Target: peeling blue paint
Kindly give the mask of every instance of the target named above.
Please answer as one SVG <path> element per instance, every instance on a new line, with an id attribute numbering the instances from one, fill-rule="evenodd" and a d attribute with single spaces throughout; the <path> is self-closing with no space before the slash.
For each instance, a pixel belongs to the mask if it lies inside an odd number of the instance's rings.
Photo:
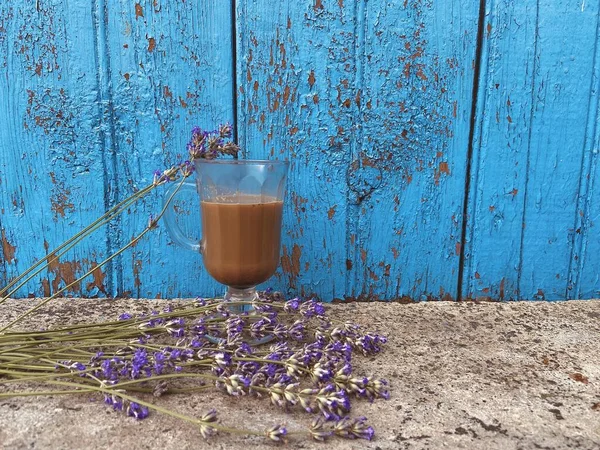
<path id="1" fill-rule="evenodd" d="M 241 145 L 247 157 L 291 160 L 281 267 L 269 284 L 287 294 L 316 295 L 324 299 L 373 298 L 456 299 L 460 283 L 463 297 L 552 299 L 600 297 L 600 195 L 598 187 L 600 60 L 598 3 L 541 0 L 536 3 L 485 1 L 485 23 L 480 24 L 478 1 L 303 0 L 294 2 L 255 0 L 184 2 L 98 0 L 88 3 L 42 0 L 20 4 L 0 3 L 0 280 L 7 281 L 126 196 L 150 182 L 153 171 L 184 159 L 190 128 L 235 119 Z M 216 295 L 223 290 L 204 272 L 200 255 L 187 254 L 174 247 L 162 228 L 70 293 L 74 295 L 129 295 L 134 297 Z M 140 231 L 162 202 L 157 192 L 49 268 L 19 292 L 21 296 L 47 294 L 85 272 Z M 197 198 L 185 198 L 180 208 L 190 234 L 197 233 Z M 482 51 L 474 128 L 470 129 L 477 45 Z M 473 154 L 469 162 L 470 131 L 474 135 Z M 482 24 L 484 38 L 478 43 L 477 32 Z"/>
<path id="2" fill-rule="evenodd" d="M 598 3 L 541 1 L 536 3 L 519 2 L 489 2 L 486 20 L 483 69 L 479 96 L 476 151 L 474 155 L 469 209 L 470 225 L 467 236 L 468 256 L 463 289 L 468 295 L 507 299 L 529 298 L 549 300 L 598 296 L 600 287 L 597 279 L 598 241 L 591 224 L 591 210 L 598 202 L 590 202 L 597 173 L 592 172 L 599 143 L 596 125 L 598 118 Z M 582 255 L 582 247 L 593 250 L 591 254 Z M 581 273 L 589 274 L 585 280 L 580 277 Z"/>

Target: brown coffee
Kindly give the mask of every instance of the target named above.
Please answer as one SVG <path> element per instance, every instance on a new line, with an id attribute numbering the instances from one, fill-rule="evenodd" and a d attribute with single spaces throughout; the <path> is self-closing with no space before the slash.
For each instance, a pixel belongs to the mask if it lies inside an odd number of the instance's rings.
<path id="1" fill-rule="evenodd" d="M 281 224 L 283 203 L 274 198 L 265 200 L 257 196 L 242 196 L 244 197 L 219 198 L 217 202 L 201 201 L 201 211 L 204 243 L 203 254 L 204 265 L 212 277 L 222 284 L 236 288 L 246 288 L 255 286 L 267 280 L 274 274 L 279 261 Z"/>

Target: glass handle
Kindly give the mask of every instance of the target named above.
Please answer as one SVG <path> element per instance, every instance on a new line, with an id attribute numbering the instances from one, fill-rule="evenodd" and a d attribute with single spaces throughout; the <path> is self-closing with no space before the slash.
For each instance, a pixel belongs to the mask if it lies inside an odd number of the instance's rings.
<path id="1" fill-rule="evenodd" d="M 202 238 L 199 242 L 189 238 L 182 232 L 181 228 L 177 222 L 173 201 L 171 204 L 166 207 L 165 214 L 165 219 L 167 231 L 174 242 L 180 247 L 197 252 L 202 253 Z M 181 192 L 192 192 L 196 193 L 196 184 L 192 181 L 185 180 L 179 189 L 179 191 L 177 191 L 179 183 L 173 183 L 167 190 L 163 198 L 163 204 L 165 205 L 171 197 L 176 198 Z"/>

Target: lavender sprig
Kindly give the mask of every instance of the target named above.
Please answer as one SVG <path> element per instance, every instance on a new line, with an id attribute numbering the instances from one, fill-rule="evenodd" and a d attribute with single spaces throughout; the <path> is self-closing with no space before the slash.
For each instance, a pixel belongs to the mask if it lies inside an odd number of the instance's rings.
<path id="1" fill-rule="evenodd" d="M 197 126 L 193 127 L 190 140 L 187 145 L 187 149 L 191 160 L 198 159 L 214 159 L 221 155 L 227 155 L 237 157 L 239 150 L 239 146 L 233 142 L 224 140 L 231 137 L 232 133 L 232 126 L 228 122 L 219 126 L 217 130 L 210 131 L 206 131 Z"/>

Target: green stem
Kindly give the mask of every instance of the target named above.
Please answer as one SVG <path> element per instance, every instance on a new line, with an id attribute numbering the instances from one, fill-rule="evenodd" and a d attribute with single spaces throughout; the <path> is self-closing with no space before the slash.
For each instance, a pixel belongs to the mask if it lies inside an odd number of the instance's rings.
<path id="1" fill-rule="evenodd" d="M 50 301 L 59 296 L 62 292 L 79 283 L 85 278 L 93 273 L 98 268 L 103 266 L 126 250 L 134 245 L 150 231 L 153 227 L 149 224 L 140 234 L 115 253 L 74 281 L 58 291 L 50 297 L 41 302 L 37 305 L 18 317 L 7 325 L 0 329 L 0 333 L 5 331 L 46 304 Z M 183 184 L 186 177 L 182 177 L 177 187 L 165 203 L 160 213 L 155 220 L 155 224 L 164 214 L 168 206 Z"/>
<path id="2" fill-rule="evenodd" d="M 41 272 L 52 263 L 56 261 L 81 240 L 89 235 L 121 213 L 134 203 L 144 197 L 157 186 L 152 184 L 132 195 L 112 208 L 101 217 L 66 241 L 13 280 L 0 291 L 0 305 L 8 299 L 30 280 Z M 23 281 L 18 286 L 7 293 L 9 289 L 42 264 L 44 265 L 37 270 Z"/>
<path id="3" fill-rule="evenodd" d="M 166 409 L 149 402 L 144 401 L 121 392 L 114 392 L 119 388 L 116 384 L 115 389 L 99 387 L 91 387 L 88 389 L 101 393 L 111 395 L 115 395 L 130 402 L 134 402 L 140 405 L 156 411 L 191 423 L 197 425 L 205 425 L 220 431 L 236 434 L 262 436 L 264 433 L 251 430 L 244 430 L 222 426 L 217 423 L 212 422 L 208 423 L 192 417 Z M 74 383 L 55 381 L 48 384 L 51 384 L 72 387 L 78 386 L 78 383 Z"/>
<path id="4" fill-rule="evenodd" d="M 66 332 L 84 329 L 88 331 L 102 332 L 107 331 L 113 331 L 120 328 L 133 328 L 148 321 L 149 319 L 160 318 L 166 319 L 176 317 L 185 317 L 198 315 L 216 308 L 219 304 L 216 303 L 205 306 L 192 308 L 185 306 L 175 309 L 171 312 L 162 313 L 149 317 L 141 317 L 132 319 L 107 322 L 76 325 L 58 329 L 35 332 L 25 332 L 13 331 L 0 334 L 0 344 L 2 344 L 2 337 L 7 337 L 11 336 L 20 337 L 41 337 L 50 336 L 54 334 L 62 334 Z M 206 317 L 206 323 L 222 322 L 226 319 L 219 317 Z M 231 306 L 251 305 L 254 302 L 231 302 Z M 70 338 L 81 335 L 70 334 Z M 114 328 L 115 325 L 120 325 L 120 327 Z M 146 331 L 153 330 L 148 328 Z"/>
<path id="5" fill-rule="evenodd" d="M 94 392 L 93 389 L 84 388 L 80 389 L 76 389 L 57 391 L 24 391 L 18 392 L 0 393 L 0 398 L 24 397 L 27 396 L 41 396 L 64 395 L 70 395 Z M 186 388 L 173 388 L 167 389 L 164 393 L 164 395 L 171 394 L 191 393 L 206 390 L 212 388 L 212 386 L 208 385 L 206 386 L 202 386 Z M 129 391 L 145 393 L 154 393 L 154 388 L 135 388 L 128 388 Z"/>
<path id="6" fill-rule="evenodd" d="M 87 389 L 70 389 L 72 390 L 54 391 L 32 391 L 18 392 L 0 393 L 0 398 L 24 397 L 29 396 L 42 396 L 76 394 L 94 392 L 93 390 Z"/>

